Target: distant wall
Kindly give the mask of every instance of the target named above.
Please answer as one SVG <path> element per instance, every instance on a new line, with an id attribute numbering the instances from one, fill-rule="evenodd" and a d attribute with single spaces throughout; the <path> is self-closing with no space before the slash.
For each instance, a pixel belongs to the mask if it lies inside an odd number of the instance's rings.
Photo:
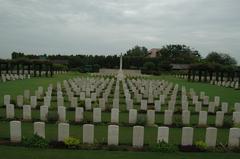
<path id="1" fill-rule="evenodd" d="M 123 69 L 124 74 L 127 75 L 134 75 L 132 74 L 137 75 L 141 75 L 141 70 L 126 69 Z M 120 69 L 110 69 L 102 68 L 104 69 L 100 69 L 99 72 L 99 73 L 108 74 L 117 74 L 119 70 Z"/>

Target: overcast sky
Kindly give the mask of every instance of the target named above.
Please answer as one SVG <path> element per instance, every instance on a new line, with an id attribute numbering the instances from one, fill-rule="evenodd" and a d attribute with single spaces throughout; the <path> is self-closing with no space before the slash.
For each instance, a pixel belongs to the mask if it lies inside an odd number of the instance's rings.
<path id="1" fill-rule="evenodd" d="M 212 51 L 217 51 L 227 53 L 234 57 L 240 62 L 240 0 L 0 0 L 0 58 L 10 58 L 11 52 L 16 51 L 28 53 L 41 54 L 45 53 L 50 54 L 75 54 L 79 53 L 94 54 L 119 54 L 136 45 L 145 46 L 149 49 L 154 48 L 158 48 L 167 44 L 185 44 L 200 51 L 203 56 Z"/>

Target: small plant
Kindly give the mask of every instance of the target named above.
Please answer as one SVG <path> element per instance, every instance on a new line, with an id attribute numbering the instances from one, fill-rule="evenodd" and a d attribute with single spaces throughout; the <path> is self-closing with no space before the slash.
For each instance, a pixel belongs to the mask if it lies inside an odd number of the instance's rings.
<path id="1" fill-rule="evenodd" d="M 66 138 L 64 141 L 64 144 L 69 148 L 78 148 L 79 144 L 80 144 L 80 140 L 76 138 L 72 137 L 68 137 L 70 138 Z"/>
<path id="2" fill-rule="evenodd" d="M 144 115 L 140 114 L 137 116 L 137 120 L 136 124 L 138 125 L 142 125 L 142 126 L 146 125 L 146 117 Z"/>
<path id="3" fill-rule="evenodd" d="M 58 113 L 54 111 L 49 111 L 47 115 L 47 120 L 50 122 L 54 122 L 58 121 L 59 117 Z"/>
<path id="4" fill-rule="evenodd" d="M 177 147 L 173 145 L 169 144 L 164 141 L 160 141 L 159 143 L 152 145 L 148 148 L 150 148 L 150 151 L 159 152 L 176 152 L 177 151 Z"/>
<path id="5" fill-rule="evenodd" d="M 204 151 L 207 149 L 207 144 L 205 142 L 201 141 L 196 141 L 195 145 L 199 150 Z"/>
<path id="6" fill-rule="evenodd" d="M 48 146 L 48 141 L 41 137 L 37 135 L 34 135 L 28 138 L 23 138 L 22 144 L 27 147 L 31 147 L 42 148 L 47 148 Z"/>

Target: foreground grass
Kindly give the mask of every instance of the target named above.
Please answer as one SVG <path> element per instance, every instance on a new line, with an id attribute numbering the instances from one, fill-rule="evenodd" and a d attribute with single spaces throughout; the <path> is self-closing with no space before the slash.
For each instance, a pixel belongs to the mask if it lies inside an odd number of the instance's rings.
<path id="1" fill-rule="evenodd" d="M 18 147 L 0 146 L 1 151 L 0 152 L 0 158 L 9 159 L 23 158 L 40 159 L 50 159 L 54 158 L 59 159 L 74 159 L 78 158 L 85 159 L 118 159 L 147 159 L 145 158 L 152 159 L 157 159 L 161 158 L 166 159 L 203 159 L 201 158 L 208 159 L 214 159 L 212 158 L 224 159 L 228 158 L 229 159 L 235 159 L 239 158 L 239 154 L 235 153 L 226 153 L 228 154 L 220 153 L 179 153 L 181 152 L 175 153 L 169 153 L 147 152 L 131 152 L 109 151 L 105 151 L 99 150 L 95 151 L 91 150 L 70 150 L 48 149 L 38 149 L 28 148 Z"/>

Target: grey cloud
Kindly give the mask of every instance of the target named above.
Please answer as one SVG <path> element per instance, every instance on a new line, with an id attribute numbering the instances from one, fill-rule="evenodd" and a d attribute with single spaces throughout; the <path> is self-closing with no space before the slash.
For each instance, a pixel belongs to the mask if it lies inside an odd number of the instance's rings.
<path id="1" fill-rule="evenodd" d="M 171 43 L 181 43 L 186 44 L 200 51 L 202 55 L 206 55 L 209 51 L 218 51 L 228 53 L 240 61 L 240 50 L 239 46 L 240 38 L 240 15 L 240 0 L 140 0 L 73 0 L 69 1 L 63 0 L 0 0 L 0 58 L 9 58 L 12 51 L 20 51 L 30 53 L 87 53 L 114 54 L 126 51 L 129 48 L 137 44 L 147 46 L 148 48 L 157 47 Z"/>

